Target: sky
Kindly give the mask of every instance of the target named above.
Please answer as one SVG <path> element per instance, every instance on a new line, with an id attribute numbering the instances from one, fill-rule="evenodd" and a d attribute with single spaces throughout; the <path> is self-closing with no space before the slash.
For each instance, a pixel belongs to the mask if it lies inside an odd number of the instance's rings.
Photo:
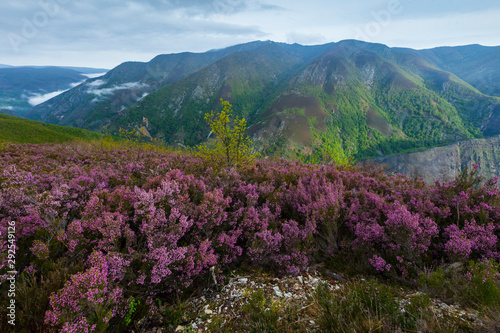
<path id="1" fill-rule="evenodd" d="M 477 44 L 495 46 L 500 44 L 500 0 L 323 0 L 79 0 L 0 0 L 0 64 L 19 66 L 28 65 L 80 66 L 110 69 L 126 61 L 148 61 L 159 54 L 206 51 L 257 40 L 263 40 L 310 45 L 353 39 L 419 49 L 446 46 Z"/>

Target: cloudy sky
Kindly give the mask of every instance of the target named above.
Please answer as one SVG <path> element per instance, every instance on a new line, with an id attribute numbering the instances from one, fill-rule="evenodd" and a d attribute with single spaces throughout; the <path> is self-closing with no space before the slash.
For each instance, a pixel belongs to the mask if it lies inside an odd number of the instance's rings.
<path id="1" fill-rule="evenodd" d="M 112 68 L 125 61 L 147 61 L 159 54 L 189 51 L 200 52 L 256 40 L 270 40 L 289 43 L 318 44 L 353 38 L 395 46 L 403 46 L 421 49 L 445 45 L 462 45 L 467 44 L 500 45 L 500 1 L 494 0 L 316 0 L 74 0 L 0 0 L 0 64 L 17 65 L 52 65 Z"/>

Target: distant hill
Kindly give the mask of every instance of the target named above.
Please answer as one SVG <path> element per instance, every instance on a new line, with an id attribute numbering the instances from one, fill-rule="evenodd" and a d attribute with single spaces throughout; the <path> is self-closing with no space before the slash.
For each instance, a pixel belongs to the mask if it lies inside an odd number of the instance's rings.
<path id="1" fill-rule="evenodd" d="M 24 114 L 30 110 L 35 104 L 40 103 L 64 91 L 73 87 L 78 83 L 85 81 L 88 77 L 87 74 L 102 73 L 107 71 L 103 69 L 98 69 L 74 67 L 69 68 L 55 67 L 40 67 L 35 66 L 17 67 L 16 66 L 0 66 L 0 108 L 9 109 L 14 111 L 18 114 Z"/>
<path id="2" fill-rule="evenodd" d="M 446 47 L 441 47 L 420 51 L 419 54 L 429 61 L 435 64 L 439 67 L 453 73 L 475 87 L 483 93 L 500 97 L 500 46 L 493 47 L 489 47 L 478 45 L 466 45 L 468 46 Z"/>
<path id="3" fill-rule="evenodd" d="M 3 114 L 9 115 L 12 116 L 19 117 L 21 116 L 14 111 L 10 109 L 1 109 L 0 107 L 0 113 Z"/>
<path id="4" fill-rule="evenodd" d="M 387 155 L 480 137 L 500 134 L 500 99 L 493 88 L 486 89 L 478 80 L 482 75 L 468 76 L 467 68 L 481 64 L 485 73 L 497 73 L 496 49 L 479 46 L 424 50 L 419 51 L 351 40 L 313 46 L 259 41 L 208 52 L 161 55 L 147 63 L 125 63 L 109 71 L 105 76 L 90 80 L 32 109 L 28 117 L 46 122 L 114 133 L 120 127 L 132 129 L 145 126 L 151 135 L 170 144 L 195 145 L 207 139 L 210 130 L 203 120 L 203 114 L 218 107 L 220 98 L 228 100 L 233 104 L 236 113 L 248 120 L 250 134 L 258 149 L 264 154 L 323 161 L 327 161 L 336 156 L 353 156 L 357 159 Z"/>
<path id="5" fill-rule="evenodd" d="M 63 85 L 68 85 L 74 82 L 77 82 L 86 78 L 81 72 L 69 69 L 54 67 L 11 67 L 9 68 L 4 68 L 0 70 L 0 89 L 4 91 L 19 91 L 42 92 L 48 92 L 57 90 Z"/>
<path id="6" fill-rule="evenodd" d="M 80 67 L 62 66 L 58 68 L 62 68 L 72 70 L 80 73 L 87 74 L 104 74 L 108 72 L 110 70 L 108 69 L 100 68 Z"/>
<path id="7" fill-rule="evenodd" d="M 59 143 L 81 139 L 96 139 L 102 137 L 102 134 L 96 133 L 81 129 L 47 124 L 36 121 L 19 118 L 3 114 L 0 114 L 0 142 L 4 141 L 20 143 Z"/>
<path id="8" fill-rule="evenodd" d="M 186 53 L 159 55 L 147 63 L 139 62 L 126 62 L 109 71 L 104 77 L 89 80 L 85 83 L 74 88 L 64 94 L 48 101 L 37 107 L 28 114 L 29 118 L 47 122 L 93 129 L 102 128 L 111 116 L 115 115 L 147 95 L 164 86 L 175 82 L 230 54 L 238 52 L 245 52 L 259 47 L 263 42 L 255 42 L 204 53 Z"/>

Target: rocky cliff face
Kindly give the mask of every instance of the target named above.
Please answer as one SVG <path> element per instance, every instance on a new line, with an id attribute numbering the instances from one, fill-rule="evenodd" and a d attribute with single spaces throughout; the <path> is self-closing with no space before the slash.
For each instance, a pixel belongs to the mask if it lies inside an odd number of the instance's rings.
<path id="1" fill-rule="evenodd" d="M 417 176 L 423 177 L 426 182 L 433 182 L 437 180 L 449 180 L 454 178 L 462 171 L 466 168 L 471 168 L 475 163 L 479 164 L 480 174 L 487 178 L 500 176 L 500 136 L 489 137 L 489 138 L 458 142 L 454 144 L 447 146 L 433 148 L 422 151 L 406 154 L 395 155 L 373 159 L 373 161 L 380 163 L 387 164 L 390 170 L 397 173 L 402 173 L 410 177 Z"/>

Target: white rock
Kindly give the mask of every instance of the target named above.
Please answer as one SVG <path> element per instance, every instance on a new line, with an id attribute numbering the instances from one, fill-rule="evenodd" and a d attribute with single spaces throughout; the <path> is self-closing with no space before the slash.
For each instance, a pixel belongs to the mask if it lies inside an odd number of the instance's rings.
<path id="1" fill-rule="evenodd" d="M 302 276 L 298 276 L 297 278 L 302 285 L 303 283 L 303 277 Z"/>
<path id="2" fill-rule="evenodd" d="M 283 295 L 279 287 L 278 286 L 274 286 L 276 287 L 273 287 L 273 289 L 275 293 L 278 297 L 283 297 Z"/>
<path id="3" fill-rule="evenodd" d="M 230 294 L 230 297 L 234 298 L 237 297 L 241 297 L 243 294 L 238 290 L 232 290 Z"/>

